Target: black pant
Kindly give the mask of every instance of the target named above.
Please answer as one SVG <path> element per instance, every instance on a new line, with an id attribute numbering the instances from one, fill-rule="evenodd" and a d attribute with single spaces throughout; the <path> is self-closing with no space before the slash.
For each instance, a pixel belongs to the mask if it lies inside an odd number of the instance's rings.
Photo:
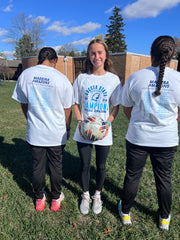
<path id="1" fill-rule="evenodd" d="M 46 164 L 48 158 L 48 162 L 50 171 L 50 176 L 51 188 L 52 198 L 54 199 L 58 199 L 60 195 L 61 191 L 62 175 L 62 162 L 63 150 L 65 146 L 66 145 L 51 147 L 43 147 L 29 145 L 31 146 L 32 157 L 33 159 L 33 172 L 32 181 L 35 197 L 37 199 L 42 199 L 45 186 L 45 182 Z"/>
<path id="2" fill-rule="evenodd" d="M 89 191 L 90 170 L 91 164 L 91 156 L 93 145 L 94 144 L 88 144 L 77 142 L 77 145 L 81 161 L 81 177 L 82 187 L 84 192 Z M 101 191 L 104 183 L 105 178 L 106 170 L 105 166 L 107 157 L 110 149 L 110 146 L 103 146 L 95 145 L 96 155 L 96 168 L 97 166 L 96 175 L 96 190 Z"/>
<path id="3" fill-rule="evenodd" d="M 177 151 L 177 147 L 144 147 L 135 145 L 130 143 L 131 142 L 126 141 L 127 160 L 126 165 L 126 175 L 124 181 L 123 195 L 122 202 L 122 211 L 125 213 L 129 213 L 130 209 L 132 206 L 137 193 L 140 180 L 148 155 L 150 155 L 150 157 L 153 169 L 155 180 L 159 206 L 160 214 L 162 218 L 168 218 L 171 209 L 172 197 L 171 171 L 175 152 Z"/>

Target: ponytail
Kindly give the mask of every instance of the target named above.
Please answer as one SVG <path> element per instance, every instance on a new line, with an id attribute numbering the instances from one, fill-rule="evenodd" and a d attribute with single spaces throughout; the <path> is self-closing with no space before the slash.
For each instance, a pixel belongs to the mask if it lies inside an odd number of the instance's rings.
<path id="1" fill-rule="evenodd" d="M 151 49 L 151 54 L 154 58 L 154 60 L 160 67 L 158 79 L 157 88 L 155 92 L 153 93 L 157 96 L 161 95 L 161 89 L 163 81 L 164 73 L 166 64 L 171 61 L 172 57 L 174 56 L 175 48 L 175 42 L 173 38 L 169 36 L 159 36 L 153 43 Z"/>

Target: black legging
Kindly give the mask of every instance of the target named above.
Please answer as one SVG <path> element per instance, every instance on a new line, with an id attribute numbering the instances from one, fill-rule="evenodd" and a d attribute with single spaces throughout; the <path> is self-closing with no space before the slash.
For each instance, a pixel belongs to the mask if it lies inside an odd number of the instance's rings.
<path id="1" fill-rule="evenodd" d="M 93 145 L 94 144 L 88 144 L 77 142 L 78 151 L 80 156 L 81 162 L 81 179 L 82 187 L 84 192 L 89 191 L 90 170 L 91 164 L 91 156 Z M 104 183 L 105 178 L 106 170 L 105 166 L 107 157 L 110 149 L 110 146 L 103 146 L 95 145 L 96 155 L 96 165 L 97 169 L 96 174 L 96 190 L 101 191 Z"/>
<path id="2" fill-rule="evenodd" d="M 177 151 L 177 147 L 151 147 L 141 146 L 135 145 L 127 141 L 126 142 L 127 157 L 126 166 L 126 175 L 124 181 L 123 193 L 122 202 L 122 211 L 128 214 L 132 206 L 135 198 L 137 194 L 140 180 L 148 156 L 149 154 L 152 165 L 155 179 L 159 207 L 160 215 L 163 218 L 168 218 L 171 209 L 172 195 L 172 188 L 171 177 L 172 165 L 174 157 L 175 152 Z"/>

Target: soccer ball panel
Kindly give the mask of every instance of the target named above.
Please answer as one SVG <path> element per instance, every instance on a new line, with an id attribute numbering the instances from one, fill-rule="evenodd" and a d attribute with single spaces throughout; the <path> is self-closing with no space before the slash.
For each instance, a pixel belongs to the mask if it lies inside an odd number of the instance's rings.
<path id="1" fill-rule="evenodd" d="M 101 118 L 97 116 L 89 116 L 88 118 L 83 121 L 82 120 L 81 129 L 81 133 L 85 139 L 92 141 L 94 141 L 101 140 L 104 136 L 106 132 L 106 126 L 105 121 Z"/>

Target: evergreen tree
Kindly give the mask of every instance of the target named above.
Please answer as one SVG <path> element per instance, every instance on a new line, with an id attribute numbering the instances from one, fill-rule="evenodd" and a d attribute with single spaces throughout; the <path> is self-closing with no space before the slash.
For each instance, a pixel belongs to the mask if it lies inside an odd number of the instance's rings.
<path id="1" fill-rule="evenodd" d="M 81 56 L 86 56 L 87 54 L 86 50 L 84 48 L 82 52 L 81 51 Z"/>
<path id="2" fill-rule="evenodd" d="M 113 16 L 111 16 L 109 17 L 110 23 L 110 25 L 106 25 L 106 26 L 108 29 L 105 39 L 106 44 L 108 45 L 109 51 L 112 51 L 112 53 L 119 52 L 125 52 L 127 48 L 127 46 L 125 42 L 125 35 L 121 33 L 124 31 L 123 27 L 125 26 L 122 16 L 120 13 L 121 9 L 115 6 L 113 10 Z"/>
<path id="3" fill-rule="evenodd" d="M 35 56 L 37 51 L 33 50 L 33 43 L 31 41 L 31 37 L 29 35 L 25 34 L 24 34 L 22 38 L 21 37 L 17 43 L 16 42 L 15 52 L 14 56 L 18 59 L 20 59 L 24 57 L 31 56 Z"/>

